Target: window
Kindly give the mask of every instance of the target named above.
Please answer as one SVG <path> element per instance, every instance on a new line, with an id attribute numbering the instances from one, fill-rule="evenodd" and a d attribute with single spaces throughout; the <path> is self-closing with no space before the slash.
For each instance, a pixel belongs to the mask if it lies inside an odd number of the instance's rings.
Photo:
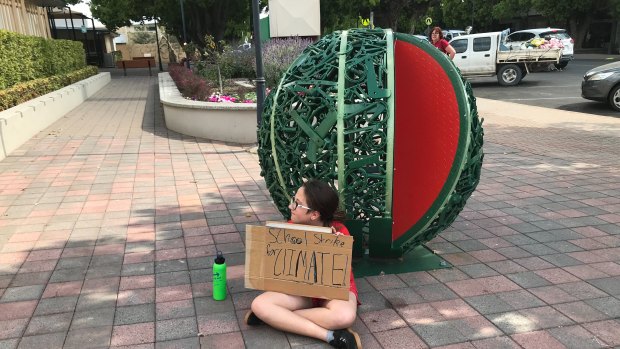
<path id="1" fill-rule="evenodd" d="M 489 51 L 491 47 L 491 38 L 489 37 L 481 37 L 479 38 L 474 38 L 473 43 L 473 51 L 476 52 Z"/>
<path id="2" fill-rule="evenodd" d="M 535 34 L 527 32 L 522 32 L 524 33 L 514 33 L 508 37 L 506 41 L 509 42 L 513 41 L 514 42 L 527 41 L 535 37 Z"/>
<path id="3" fill-rule="evenodd" d="M 451 46 L 455 49 L 456 53 L 462 53 L 466 51 L 467 51 L 468 40 L 466 39 L 458 39 L 460 40 L 455 40 L 450 43 Z"/>

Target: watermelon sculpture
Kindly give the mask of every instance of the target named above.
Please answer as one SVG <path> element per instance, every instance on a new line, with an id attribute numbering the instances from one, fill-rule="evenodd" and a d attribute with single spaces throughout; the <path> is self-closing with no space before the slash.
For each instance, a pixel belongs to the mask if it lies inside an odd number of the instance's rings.
<path id="1" fill-rule="evenodd" d="M 354 29 L 335 32 L 310 45 L 296 60 L 267 98 L 263 111 L 263 121 L 259 129 L 259 158 L 263 176 L 276 205 L 285 217 L 289 215 L 288 203 L 295 190 L 308 178 L 318 178 L 330 182 L 340 193 L 343 211 L 348 215 L 346 223 L 355 238 L 354 255 L 360 256 L 367 251 L 371 257 L 394 258 L 433 238 L 453 222 L 478 184 L 483 157 L 483 132 L 471 90 L 449 58 L 427 42 L 410 35 L 379 29 Z"/>

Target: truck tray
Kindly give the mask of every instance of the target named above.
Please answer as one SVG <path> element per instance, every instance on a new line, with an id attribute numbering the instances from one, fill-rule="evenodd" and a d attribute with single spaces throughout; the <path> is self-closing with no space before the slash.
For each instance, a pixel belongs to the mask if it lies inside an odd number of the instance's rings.
<path id="1" fill-rule="evenodd" d="M 498 51 L 497 56 L 497 63 L 520 62 L 524 63 L 535 62 L 558 62 L 561 56 L 562 48 L 551 48 L 549 49 L 530 49 L 520 50 L 502 51 Z"/>

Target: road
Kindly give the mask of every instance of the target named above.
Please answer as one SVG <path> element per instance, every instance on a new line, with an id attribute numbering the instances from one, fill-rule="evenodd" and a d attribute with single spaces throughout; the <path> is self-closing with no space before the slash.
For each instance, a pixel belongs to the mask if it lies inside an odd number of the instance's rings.
<path id="1" fill-rule="evenodd" d="M 604 103 L 587 100 L 581 97 L 581 82 L 586 71 L 590 69 L 613 61 L 601 55 L 601 57 L 575 58 L 563 71 L 545 71 L 529 73 L 518 86 L 504 87 L 499 85 L 496 78 L 478 78 L 470 80 L 476 97 L 498 100 L 551 108 L 620 118 L 620 113 L 612 110 Z M 611 56 L 617 61 L 620 57 L 615 55 Z"/>

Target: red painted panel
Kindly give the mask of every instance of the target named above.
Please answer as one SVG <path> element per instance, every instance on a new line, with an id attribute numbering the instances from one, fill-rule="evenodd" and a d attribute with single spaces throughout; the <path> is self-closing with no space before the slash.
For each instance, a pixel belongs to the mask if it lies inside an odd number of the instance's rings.
<path id="1" fill-rule="evenodd" d="M 437 198 L 449 174 L 457 150 L 460 124 L 459 110 L 453 86 L 446 73 L 437 61 L 426 52 L 413 44 L 396 40 L 395 45 L 395 129 L 394 155 L 393 220 L 392 241 L 396 240 L 421 219 Z"/>

